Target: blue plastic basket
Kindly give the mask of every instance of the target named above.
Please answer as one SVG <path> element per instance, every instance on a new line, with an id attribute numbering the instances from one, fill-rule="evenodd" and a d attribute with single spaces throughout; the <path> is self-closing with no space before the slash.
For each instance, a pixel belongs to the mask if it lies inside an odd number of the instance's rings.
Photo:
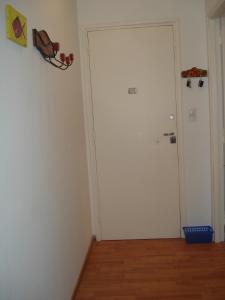
<path id="1" fill-rule="evenodd" d="M 213 239 L 213 236 L 214 232 L 212 227 L 210 226 L 190 226 L 188 227 L 183 227 L 184 232 L 185 236 L 186 242 L 190 244 L 203 243 L 212 243 Z"/>

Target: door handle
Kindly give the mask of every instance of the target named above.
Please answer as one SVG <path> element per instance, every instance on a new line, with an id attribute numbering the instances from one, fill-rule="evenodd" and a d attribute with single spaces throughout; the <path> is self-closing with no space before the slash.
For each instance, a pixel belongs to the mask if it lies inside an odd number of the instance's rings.
<path id="1" fill-rule="evenodd" d="M 176 134 L 173 132 L 169 133 L 165 133 L 162 135 L 167 136 L 174 136 Z"/>

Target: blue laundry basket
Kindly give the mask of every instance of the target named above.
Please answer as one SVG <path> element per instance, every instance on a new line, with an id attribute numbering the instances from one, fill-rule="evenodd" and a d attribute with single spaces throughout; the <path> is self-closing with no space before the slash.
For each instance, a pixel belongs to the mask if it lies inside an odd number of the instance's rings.
<path id="1" fill-rule="evenodd" d="M 188 244 L 207 243 L 212 243 L 213 239 L 213 236 L 214 232 L 212 227 L 210 226 L 190 226 L 186 227 L 183 227 L 184 232 L 186 241 Z"/>

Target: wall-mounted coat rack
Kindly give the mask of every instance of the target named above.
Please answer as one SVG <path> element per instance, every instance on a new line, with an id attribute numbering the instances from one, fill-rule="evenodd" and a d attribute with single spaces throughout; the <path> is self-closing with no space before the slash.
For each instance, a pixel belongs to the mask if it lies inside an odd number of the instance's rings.
<path id="1" fill-rule="evenodd" d="M 192 78 L 197 77 L 201 78 L 204 77 L 208 77 L 208 73 L 207 70 L 201 69 L 194 67 L 194 68 L 184 71 L 183 70 L 181 74 L 182 78 Z"/>
<path id="2" fill-rule="evenodd" d="M 192 87 L 191 82 L 191 78 L 200 78 L 198 85 L 198 86 L 202 88 L 204 85 L 204 81 L 201 79 L 204 77 L 208 77 L 208 71 L 203 69 L 200 69 L 196 67 L 194 67 L 188 70 L 184 71 L 183 70 L 181 74 L 182 78 L 188 78 L 187 83 L 187 87 L 191 88 Z"/>
<path id="3" fill-rule="evenodd" d="M 33 43 L 34 45 L 39 51 L 45 60 L 46 61 L 55 67 L 60 69 L 63 70 L 67 70 L 72 64 L 74 60 L 74 53 L 70 53 L 67 57 L 64 53 L 60 53 L 60 60 L 56 57 L 60 49 L 60 44 L 57 42 L 52 42 L 49 37 L 46 31 L 44 30 L 38 31 L 35 29 L 33 29 Z"/>

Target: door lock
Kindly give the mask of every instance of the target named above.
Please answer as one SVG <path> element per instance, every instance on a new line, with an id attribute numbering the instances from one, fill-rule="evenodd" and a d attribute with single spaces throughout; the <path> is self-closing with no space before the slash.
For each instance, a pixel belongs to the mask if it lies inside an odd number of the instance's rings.
<path id="1" fill-rule="evenodd" d="M 169 133 L 164 133 L 164 136 L 174 136 L 176 134 L 173 132 Z"/>
<path id="2" fill-rule="evenodd" d="M 170 143 L 172 144 L 176 144 L 176 136 L 174 135 L 172 136 L 170 136 Z"/>
<path id="3" fill-rule="evenodd" d="M 174 132 L 169 132 L 171 133 L 164 133 L 163 135 L 167 137 L 170 137 L 170 143 L 172 144 L 176 144 L 177 140 L 177 139 Z"/>

